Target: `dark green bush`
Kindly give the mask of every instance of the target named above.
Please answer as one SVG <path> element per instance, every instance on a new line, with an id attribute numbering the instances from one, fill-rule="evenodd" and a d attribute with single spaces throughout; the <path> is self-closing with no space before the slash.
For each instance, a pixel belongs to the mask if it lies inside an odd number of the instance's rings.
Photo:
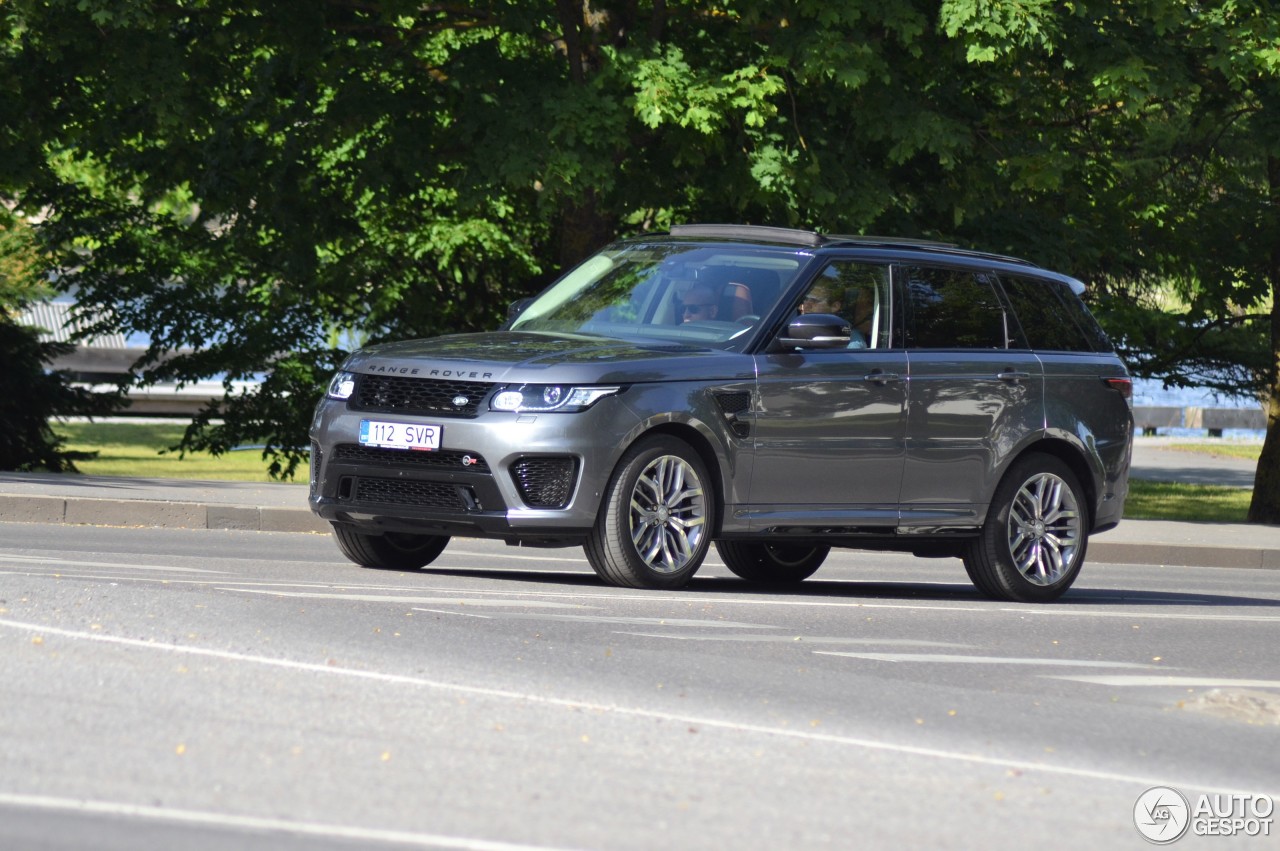
<path id="1" fill-rule="evenodd" d="M 90 458 L 97 454 L 64 450 L 64 439 L 55 433 L 50 424 L 51 417 L 71 415 L 100 415 L 108 413 L 118 405 L 118 396 L 96 394 L 71 385 L 68 373 L 48 369 L 54 358 L 74 348 L 71 344 L 41 341 L 37 330 L 17 324 L 0 310 L 0 461 L 0 470 L 11 471 L 45 470 L 54 472 L 75 471 L 75 461 Z"/>

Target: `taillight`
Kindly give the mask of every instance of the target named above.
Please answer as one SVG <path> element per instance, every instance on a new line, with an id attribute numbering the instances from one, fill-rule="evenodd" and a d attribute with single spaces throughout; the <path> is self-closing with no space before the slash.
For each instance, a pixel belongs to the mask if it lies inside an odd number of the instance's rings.
<path id="1" fill-rule="evenodd" d="M 1132 396 L 1132 382 L 1130 378 L 1126 377 L 1103 377 L 1102 379 L 1105 384 L 1112 389 L 1118 392 L 1127 400 L 1131 400 Z"/>

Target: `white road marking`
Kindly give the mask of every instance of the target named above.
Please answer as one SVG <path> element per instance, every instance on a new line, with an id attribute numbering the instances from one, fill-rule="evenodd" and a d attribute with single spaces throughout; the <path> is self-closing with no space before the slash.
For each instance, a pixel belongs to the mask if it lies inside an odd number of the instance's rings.
<path id="1" fill-rule="evenodd" d="M 449 615 L 453 615 L 483 619 L 493 619 L 495 616 L 475 613 L 433 609 L 415 607 L 413 610 L 416 611 Z"/>
<path id="2" fill-rule="evenodd" d="M 1093 660 L 1081 660 L 1023 657 L 1005 657 L 972 655 L 887 653 L 869 653 L 814 650 L 816 655 L 840 656 L 882 662 L 923 662 L 949 664 L 1025 665 L 1046 666 L 1112 668 L 1153 668 L 1158 667 L 1148 664 Z"/>
<path id="3" fill-rule="evenodd" d="M 1255 616 L 1240 614 L 1208 615 L 1156 612 L 1114 611 L 1080 611 L 1069 609 L 1060 610 L 1056 609 L 1003 609 L 1003 611 L 1020 611 L 1025 614 L 1050 615 L 1058 616 L 1071 615 L 1102 617 L 1174 620 L 1252 622 L 1269 622 L 1280 623 L 1280 616 Z"/>
<path id="4" fill-rule="evenodd" d="M 1017 769 L 1128 784 L 1171 785 L 1177 788 L 1250 795 L 1257 794 L 1259 789 L 1230 789 L 1185 778 L 1134 775 L 1017 759 L 1010 759 L 846 736 L 736 722 L 720 719 L 526 693 L 503 689 L 466 685 L 417 677 L 290 660 L 69 630 L 33 623 L 0 619 L 0 626 L 32 633 L 169 653 L 218 659 L 323 675 L 375 681 L 387 684 L 404 685 L 573 710 L 694 725 L 731 732 L 775 737 L 1003 769 Z"/>
<path id="5" fill-rule="evenodd" d="M 640 637 L 648 637 L 687 641 L 756 642 L 803 644 L 836 644 L 890 646 L 915 646 L 963 649 L 974 646 L 946 642 L 906 639 L 893 639 L 781 635 L 695 635 L 633 632 L 619 632 L 618 634 Z"/>
<path id="6" fill-rule="evenodd" d="M 1129 593 L 1113 594 L 1090 594 L 1086 604 L 1094 604 L 1100 601 L 1140 602 L 1140 594 Z M 1207 606 L 1216 605 L 1213 600 L 1206 598 L 1183 597 L 1178 600 L 1177 605 L 1184 606 Z"/>
<path id="7" fill-rule="evenodd" d="M 465 851 L 551 851 L 550 846 L 538 846 L 443 835 L 305 822 L 213 812 L 145 806 L 113 802 L 0 792 L 0 804 L 26 808 L 146 819 L 257 831 L 281 831 L 294 834 L 332 839 L 346 839 L 431 848 L 461 849 Z"/>
<path id="8" fill-rule="evenodd" d="M 576 609 L 593 608 L 579 604 L 537 600 L 501 599 L 477 599 L 347 593 L 290 592 L 249 588 L 219 587 L 214 590 L 230 592 L 292 598 L 409 604 L 460 606 Z"/>
<path id="9" fill-rule="evenodd" d="M 85 567 L 112 568 L 126 570 L 175 571 L 173 572 L 227 575 L 229 571 L 223 571 L 162 565 L 150 565 L 134 563 L 129 564 L 108 562 L 72 560 L 40 556 L 0 555 L 1 563 L 17 563 L 25 566 L 36 565 L 55 568 L 64 567 Z"/>
<path id="10" fill-rule="evenodd" d="M 1045 675 L 1045 678 L 1058 679 L 1118 687 L 1143 687 L 1156 686 L 1222 688 L 1259 688 L 1280 689 L 1280 680 L 1233 679 L 1220 677 L 1113 675 L 1081 676 L 1058 675 Z"/>
<path id="11" fill-rule="evenodd" d="M 658 618 L 621 616 L 517 613 L 504 613 L 495 617 L 503 619 L 548 620 L 619 625 L 625 624 L 701 628 L 725 628 L 775 630 L 781 628 L 775 626 L 727 621 L 671 617 Z M 489 601 L 474 601 L 469 604 L 475 606 L 491 605 Z M 415 610 L 428 611 L 423 609 Z"/>

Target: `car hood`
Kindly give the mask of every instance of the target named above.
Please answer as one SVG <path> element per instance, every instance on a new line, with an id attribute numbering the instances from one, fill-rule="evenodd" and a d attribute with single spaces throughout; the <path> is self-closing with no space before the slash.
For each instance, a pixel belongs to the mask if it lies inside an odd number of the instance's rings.
<path id="1" fill-rule="evenodd" d="M 362 349 L 349 358 L 344 369 L 354 372 L 465 381 L 539 383 L 627 383 L 663 380 L 718 380 L 751 378 L 755 370 L 750 356 L 688 345 L 654 344 L 578 335 L 516 332 L 490 332 L 394 342 Z"/>

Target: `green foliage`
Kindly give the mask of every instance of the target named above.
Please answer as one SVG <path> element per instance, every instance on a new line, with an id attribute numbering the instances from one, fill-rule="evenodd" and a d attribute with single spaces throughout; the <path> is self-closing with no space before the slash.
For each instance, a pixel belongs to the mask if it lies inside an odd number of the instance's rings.
<path id="1" fill-rule="evenodd" d="M 66 344 L 40 341 L 36 330 L 19 325 L 8 318 L 0 318 L 0 362 L 6 365 L 0 372 L 0 470 L 15 471 L 45 470 L 55 472 L 75 470 L 75 462 L 93 457 L 91 453 L 69 450 L 64 447 L 64 439 L 50 428 L 50 418 L 59 415 L 108 413 L 114 407 L 114 399 L 96 396 L 78 388 L 71 387 L 66 374 L 47 370 L 46 365 L 59 354 L 71 348 Z"/>
<path id="2" fill-rule="evenodd" d="M 1051 52 L 1059 30 L 1060 4 L 1051 0 L 943 0 L 940 15 L 940 25 L 949 37 L 962 37 L 966 44 L 966 59 L 973 63 L 990 62 L 1019 48 L 1040 48 Z"/>
<path id="3" fill-rule="evenodd" d="M 48 422 L 55 415 L 106 413 L 114 407 L 115 397 L 95 395 L 71 386 L 67 374 L 47 369 L 55 357 L 74 348 L 67 344 L 41 341 L 38 330 L 16 324 L 15 313 L 31 301 L 48 294 L 38 275 L 39 257 L 33 234 L 26 224 L 3 215 L 0 207 L 0 363 L 5 366 L 0 372 L 0 470 L 20 471 L 41 470 L 56 471 L 75 470 L 75 462 L 91 458 L 93 454 L 66 449 L 63 437 L 55 433 Z"/>
<path id="4" fill-rule="evenodd" d="M 39 278 L 40 260 L 34 234 L 30 227 L 0 207 L 0 317 L 8 317 L 11 311 L 48 294 L 47 288 L 43 286 Z"/>

